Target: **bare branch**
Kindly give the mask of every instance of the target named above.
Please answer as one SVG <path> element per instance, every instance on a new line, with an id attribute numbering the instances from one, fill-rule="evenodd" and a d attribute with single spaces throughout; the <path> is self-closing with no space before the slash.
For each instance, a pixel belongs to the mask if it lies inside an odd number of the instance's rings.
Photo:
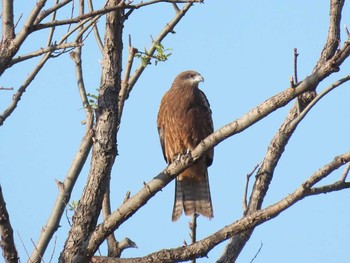
<path id="1" fill-rule="evenodd" d="M 288 195 L 275 204 L 269 206 L 264 209 L 256 211 L 227 226 L 226 226 L 209 236 L 193 244 L 172 249 L 164 249 L 140 258 L 122 259 L 118 259 L 102 257 L 94 257 L 91 262 L 128 263 L 155 262 L 175 262 L 185 261 L 195 257 L 197 258 L 206 256 L 210 250 L 220 243 L 227 239 L 272 219 L 307 196 L 313 195 L 312 187 L 344 164 L 350 161 L 350 151 L 334 158 L 335 159 L 317 171 L 296 189 L 293 193 Z M 337 187 L 330 188 L 329 192 L 350 188 L 350 183 L 343 183 L 339 182 Z"/>
<path id="2" fill-rule="evenodd" d="M 311 196 L 320 194 L 324 194 L 332 192 L 337 191 L 344 189 L 350 188 L 350 182 L 340 181 L 339 181 L 332 184 L 327 185 L 318 187 L 311 188 L 310 191 L 304 196 Z"/>
<path id="3" fill-rule="evenodd" d="M 218 144 L 228 137 L 241 132 L 277 109 L 284 106 L 300 94 L 310 89 L 314 88 L 316 84 L 322 76 L 328 74 L 328 70 L 332 70 L 326 66 L 321 72 L 317 72 L 309 76 L 305 79 L 294 89 L 287 88 L 286 90 L 272 97 L 249 112 L 242 117 L 224 126 L 210 135 L 199 144 L 192 152 L 192 158 L 185 158 L 186 160 L 181 164 L 172 163 L 161 173 L 153 180 L 147 184 L 147 189 L 144 188 L 132 197 L 116 211 L 112 213 L 110 217 L 97 227 L 90 240 L 88 250 L 93 254 L 98 244 L 115 229 L 132 215 L 141 207 L 153 196 L 172 180 L 179 172 L 181 172 L 199 158 L 205 152 Z"/>
<path id="4" fill-rule="evenodd" d="M 299 115 L 299 116 L 290 123 L 290 126 L 295 126 L 302 120 L 315 104 L 327 94 L 331 91 L 338 87 L 344 83 L 350 80 L 350 75 L 349 75 L 345 77 L 341 79 L 340 79 L 332 84 L 323 91 L 312 100 L 304 109 Z"/>
<path id="5" fill-rule="evenodd" d="M 247 211 L 247 198 L 249 182 L 251 177 L 259 166 L 259 164 L 256 164 L 252 171 L 246 175 L 246 183 L 244 192 L 243 197 L 243 214 L 245 215 Z"/>
<path id="6" fill-rule="evenodd" d="M 96 24 L 94 24 L 93 28 L 95 37 L 98 45 L 102 53 L 103 48 L 103 44 L 98 28 Z M 88 0 L 89 11 L 91 12 L 94 11 L 92 0 Z"/>
<path id="7" fill-rule="evenodd" d="M 167 0 L 169 1 L 163 0 L 152 0 L 154 1 L 145 2 L 143 1 L 138 4 L 134 5 L 128 4 L 126 5 L 124 1 L 120 1 L 119 5 L 113 6 L 109 6 L 78 16 L 74 18 L 55 21 L 53 21 L 46 23 L 40 24 L 36 24 L 32 26 L 31 30 L 36 31 L 46 28 L 57 26 L 70 24 L 79 23 L 83 20 L 89 20 L 94 17 L 104 15 L 113 11 L 115 11 L 119 9 L 128 9 L 132 10 L 141 8 L 142 7 L 154 4 L 161 2 L 178 3 L 186 3 L 190 5 L 190 6 L 194 3 L 201 3 L 204 1 L 202 0 L 191 0 L 175 1 Z"/>
<path id="8" fill-rule="evenodd" d="M 10 222 L 9 215 L 6 208 L 6 204 L 2 193 L 2 189 L 0 185 L 0 238 L 1 236 L 0 245 L 1 249 L 2 247 L 4 259 L 6 263 L 10 263 L 17 262 L 18 260 L 18 254 L 16 249 L 15 246 L 13 235 L 13 230 Z"/>
<path id="9" fill-rule="evenodd" d="M 68 48 L 73 48 L 82 45 L 75 42 L 71 42 L 73 43 L 68 43 L 56 44 L 49 46 L 45 48 L 41 48 L 38 50 L 28 54 L 22 55 L 12 59 L 9 65 L 10 66 L 23 61 L 26 60 L 42 55 L 46 53 L 51 53 L 58 50 L 64 50 Z"/>
<path id="10" fill-rule="evenodd" d="M 51 27 L 53 28 L 50 28 L 50 30 L 47 41 L 46 45 L 47 47 L 51 46 L 52 42 L 53 34 L 54 36 L 55 27 Z M 52 14 L 52 16 L 51 21 L 55 21 L 56 19 L 56 9 Z M 56 0 L 56 6 L 57 4 L 59 1 L 60 0 Z"/>
<path id="11" fill-rule="evenodd" d="M 297 69 L 298 68 L 297 61 L 298 55 L 299 55 L 297 51 L 297 48 L 294 48 L 294 84 L 295 86 L 298 82 L 298 78 Z"/>
<path id="12" fill-rule="evenodd" d="M 16 36 L 14 40 L 13 45 L 18 49 L 30 33 L 31 33 L 30 28 L 32 28 L 37 17 L 39 13 L 45 5 L 46 4 L 46 0 L 38 0 L 36 4 L 26 20 L 22 29 Z"/>
<path id="13" fill-rule="evenodd" d="M 197 239 L 197 234 L 196 236 L 197 230 L 197 219 L 199 215 L 200 214 L 194 213 L 192 217 L 192 222 L 189 222 L 190 233 L 191 243 L 192 244 L 194 244 L 195 243 Z M 194 258 L 190 261 L 193 263 L 196 263 L 196 258 Z"/>
<path id="14" fill-rule="evenodd" d="M 323 64 L 333 57 L 337 50 L 339 46 L 340 42 L 340 28 L 341 14 L 342 10 L 345 0 L 331 0 L 330 3 L 330 19 L 327 39 L 323 49 L 319 60 L 316 65 L 314 69 L 314 72 L 320 68 Z"/>
<path id="15" fill-rule="evenodd" d="M 101 210 L 103 198 L 110 179 L 110 174 L 117 152 L 117 137 L 116 139 L 118 108 L 116 103 L 120 89 L 121 82 L 122 44 L 122 32 L 123 28 L 122 17 L 122 10 L 118 10 L 107 14 L 106 18 L 108 25 L 105 32 L 104 41 L 101 82 L 99 90 L 96 122 L 94 126 L 94 141 L 91 160 L 91 165 L 87 183 L 84 189 L 76 210 L 74 216 L 73 224 L 70 230 L 63 249 L 60 255 L 59 262 L 81 262 L 89 259 L 94 255 L 87 253 L 86 249 L 87 243 L 90 238 L 90 234 L 95 228 Z M 123 1 L 109 1 L 107 6 L 114 6 L 123 3 Z"/>
<path id="16" fill-rule="evenodd" d="M 0 90 L 13 90 L 13 87 L 8 88 L 4 87 L 0 87 Z"/>
<path id="17" fill-rule="evenodd" d="M 4 121 L 10 116 L 15 109 L 23 94 L 26 90 L 29 85 L 34 79 L 36 75 L 37 75 L 44 65 L 49 58 L 51 53 L 46 53 L 43 58 L 42 58 L 34 69 L 29 75 L 25 82 L 22 85 L 17 91 L 13 98 L 12 102 L 8 107 L 0 116 L 0 126 L 3 125 Z"/>
<path id="18" fill-rule="evenodd" d="M 45 10 L 44 10 L 38 14 L 33 24 L 35 25 L 38 24 L 44 19 L 51 14 L 54 14 L 57 10 L 61 8 L 67 4 L 73 1 L 71 0 L 66 0 L 60 1 L 56 0 L 56 2 L 54 6 Z M 53 15 L 53 16 L 54 17 L 56 15 Z M 54 21 L 54 19 L 51 20 Z"/>
<path id="19" fill-rule="evenodd" d="M 250 262 L 251 263 L 256 259 L 259 253 L 260 253 L 263 246 L 263 245 L 262 241 L 258 250 Z"/>
<path id="20" fill-rule="evenodd" d="M 340 179 L 341 182 L 345 182 L 346 179 L 349 173 L 350 169 L 350 164 L 349 162 L 345 169 Z"/>
<path id="21" fill-rule="evenodd" d="M 156 50 L 156 46 L 157 44 L 162 42 L 162 41 L 168 34 L 173 32 L 174 28 L 184 15 L 185 15 L 192 5 L 192 3 L 188 3 L 182 8 L 180 12 L 178 12 L 174 18 L 166 25 L 157 37 L 153 42 L 151 46 L 147 51 L 148 56 L 152 56 Z M 145 68 L 145 66 L 141 64 L 140 65 L 136 70 L 132 76 L 129 81 L 129 89 L 128 93 L 129 93 L 140 76 Z"/>
<path id="22" fill-rule="evenodd" d="M 313 99 L 300 115 L 297 109 L 298 101 L 296 104 L 291 110 L 285 120 L 272 140 L 269 147 L 264 160 L 257 174 L 257 178 L 251 195 L 248 208 L 245 212 L 248 214 L 261 208 L 261 206 L 273 176 L 274 170 L 288 142 L 297 126 L 315 104 L 326 94 L 343 83 L 349 80 L 348 76 L 336 82 L 322 92 L 314 100 Z M 249 239 L 254 229 L 250 229 L 234 237 L 226 247 L 225 251 L 218 262 L 233 261 L 237 258 L 246 243 Z"/>
<path id="23" fill-rule="evenodd" d="M 129 91 L 130 93 L 129 82 L 130 74 L 134 60 L 135 54 L 137 53 L 137 49 L 133 47 L 130 44 L 129 49 L 129 53 L 126 66 L 125 65 L 125 70 L 124 77 L 122 81 L 121 89 L 119 94 L 118 103 L 118 124 L 119 122 L 120 124 L 123 111 L 124 105 L 125 102 L 128 97 Z M 130 37 L 129 35 L 129 39 L 130 41 Z"/>
<path id="24" fill-rule="evenodd" d="M 14 38 L 15 34 L 14 33 L 14 22 L 13 5 L 13 1 L 11 0 L 3 0 L 2 3 L 2 35 L 3 41 L 9 42 L 10 41 Z"/>
<path id="25" fill-rule="evenodd" d="M 81 42 L 78 40 L 76 51 L 71 53 L 71 57 L 75 64 L 76 78 L 80 96 L 86 115 L 86 131 L 78 151 L 73 161 L 64 181 L 61 185 L 60 190 L 47 223 L 42 232 L 36 245 L 37 249 L 33 251 L 29 262 L 39 262 L 54 234 L 58 227 L 67 203 L 69 202 L 70 196 L 76 181 L 85 163 L 92 146 L 92 138 L 93 134 L 92 129 L 94 121 L 94 114 L 92 109 L 89 104 L 84 83 L 81 56 Z"/>

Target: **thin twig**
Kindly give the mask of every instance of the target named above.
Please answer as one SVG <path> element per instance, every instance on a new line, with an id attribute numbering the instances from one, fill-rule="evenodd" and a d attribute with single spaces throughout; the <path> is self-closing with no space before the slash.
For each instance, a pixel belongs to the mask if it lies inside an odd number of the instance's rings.
<path id="1" fill-rule="evenodd" d="M 26 254 L 29 259 L 29 254 L 27 249 L 21 236 L 19 232 L 20 231 L 17 231 L 17 235 L 19 239 Z"/>
<path id="2" fill-rule="evenodd" d="M 16 22 L 14 26 L 14 29 L 16 29 L 18 25 L 18 24 L 22 18 L 23 17 L 23 13 L 22 12 L 19 16 L 19 17 Z"/>
<path id="3" fill-rule="evenodd" d="M 8 88 L 4 87 L 0 87 L 0 90 L 14 90 L 14 88 L 12 87 Z"/>
<path id="4" fill-rule="evenodd" d="M 3 125 L 4 121 L 10 116 L 15 109 L 23 94 L 26 90 L 29 85 L 40 71 L 44 65 L 50 57 L 51 52 L 47 53 L 46 53 L 36 66 L 32 72 L 29 75 L 25 81 L 20 88 L 19 88 L 14 96 L 12 101 L 8 107 L 0 116 L 0 126 Z"/>
<path id="5" fill-rule="evenodd" d="M 256 259 L 259 253 L 260 253 L 263 246 L 263 245 L 262 241 L 258 250 L 250 262 L 251 263 Z"/>
<path id="6" fill-rule="evenodd" d="M 55 253 L 57 241 L 57 236 L 55 236 L 53 247 L 53 250 L 50 257 L 49 263 L 51 263 L 53 259 Z"/>
<path id="7" fill-rule="evenodd" d="M 33 246 L 35 251 L 37 251 L 37 253 L 38 253 L 40 258 L 40 262 L 46 263 L 45 262 L 45 261 L 43 257 L 43 253 L 42 255 L 40 252 L 37 248 L 35 243 L 33 239 L 31 239 L 31 242 Z"/>
<path id="8" fill-rule="evenodd" d="M 310 191 L 306 193 L 305 196 L 311 196 L 321 194 L 326 194 L 331 192 L 338 191 L 344 189 L 346 189 L 350 187 L 350 182 L 340 181 L 335 182 L 335 183 L 318 187 L 314 187 L 309 190 Z"/>
<path id="9" fill-rule="evenodd" d="M 350 75 L 348 75 L 341 79 L 340 79 L 329 86 L 315 97 L 303 110 L 296 119 L 293 120 L 290 125 L 293 126 L 294 126 L 302 120 L 315 104 L 327 94 L 331 91 L 337 87 L 350 80 Z"/>
<path id="10" fill-rule="evenodd" d="M 350 169 L 350 162 L 349 162 L 344 171 L 340 179 L 341 182 L 345 182 L 346 179 L 349 173 Z"/>
<path id="11" fill-rule="evenodd" d="M 299 54 L 298 55 L 297 48 L 294 48 L 294 85 L 297 85 L 298 81 L 297 66 L 298 68 L 297 61 L 298 63 L 297 59 Z"/>
<path id="12" fill-rule="evenodd" d="M 125 101 L 128 97 L 129 83 L 130 74 L 134 60 L 135 54 L 137 53 L 137 49 L 131 46 L 131 37 L 129 34 L 129 54 L 127 59 L 127 63 L 125 67 L 125 70 L 124 77 L 122 81 L 121 88 L 119 92 L 118 105 L 118 123 L 120 123 L 124 105 Z"/>
<path id="13" fill-rule="evenodd" d="M 169 0 L 153 0 L 148 2 L 142 1 L 139 3 L 134 5 L 130 4 L 125 4 L 125 1 L 121 1 L 118 5 L 114 6 L 104 7 L 100 9 L 72 18 L 68 19 L 53 21 L 41 24 L 35 23 L 31 29 L 34 31 L 40 30 L 44 28 L 49 28 L 49 27 L 79 23 L 83 20 L 88 19 L 88 20 L 94 17 L 102 15 L 121 9 L 126 9 L 133 10 L 150 5 L 162 2 L 173 3 L 184 3 L 192 5 L 194 3 L 202 3 L 204 0 L 173 0 L 175 1 Z"/>
<path id="14" fill-rule="evenodd" d="M 47 47 L 51 46 L 54 32 L 56 27 L 51 27 L 49 33 L 47 41 L 46 46 Z M 52 16 L 51 21 L 55 21 L 56 19 L 56 14 L 57 10 L 54 10 L 53 14 L 52 12 Z M 57 5 L 59 1 L 60 0 L 56 0 L 55 4 Z"/>
<path id="15" fill-rule="evenodd" d="M 96 22 L 93 27 L 95 38 L 97 43 L 99 47 L 101 52 L 102 52 L 103 48 L 103 44 L 98 28 Z M 94 11 L 92 0 L 88 0 L 89 11 L 91 12 Z"/>
<path id="16" fill-rule="evenodd" d="M 347 25 L 344 25 L 345 30 L 349 39 L 350 36 L 350 33 L 348 28 Z"/>
<path id="17" fill-rule="evenodd" d="M 86 93 L 82 70 L 81 51 L 81 45 L 78 45 L 75 51 L 71 53 L 71 57 L 75 63 L 75 67 L 77 83 L 78 88 L 81 99 L 86 115 L 86 128 L 84 136 L 79 149 L 63 182 L 62 192 L 60 190 L 45 228 L 45 231 L 42 231 L 36 246 L 37 250 L 33 250 L 30 260 L 37 263 L 40 259 L 40 255 L 44 254 L 48 245 L 51 240 L 53 235 L 57 229 L 63 214 L 64 210 L 66 211 L 66 216 L 69 224 L 71 224 L 66 210 L 64 208 L 69 201 L 72 190 L 79 175 L 85 163 L 92 146 L 92 129 L 94 117 L 94 113 L 90 106 Z M 81 44 L 80 39 L 78 39 L 78 43 Z"/>
<path id="18" fill-rule="evenodd" d="M 92 29 L 95 27 L 97 22 L 101 16 L 97 16 L 92 19 L 91 20 L 83 29 L 84 30 L 79 31 L 78 36 L 77 34 L 76 39 L 80 38 L 87 30 L 91 30 L 90 28 L 92 27 Z M 87 38 L 85 38 L 81 41 L 83 41 Z M 88 21 L 87 19 L 86 21 Z"/>
<path id="19" fill-rule="evenodd" d="M 173 32 L 174 28 L 184 15 L 185 15 L 192 5 L 193 2 L 202 2 L 200 1 L 190 1 L 192 2 L 186 4 L 167 25 L 166 25 L 153 42 L 150 47 L 147 51 L 148 56 L 152 56 L 156 50 L 156 46 L 170 33 Z M 141 63 L 129 80 L 128 87 L 126 94 L 127 98 L 129 94 L 138 79 L 144 70 L 145 68 L 144 64 Z M 148 60 L 150 59 L 149 57 Z"/>
<path id="20" fill-rule="evenodd" d="M 74 0 L 63 0 L 61 1 L 56 1 L 56 4 L 50 8 L 44 10 L 38 14 L 33 24 L 36 25 L 38 24 L 44 19 L 52 13 L 56 12 L 59 8 L 60 9 L 67 4 L 73 1 Z M 51 21 L 53 21 L 52 19 Z"/>
<path id="21" fill-rule="evenodd" d="M 12 59 L 9 65 L 10 66 L 23 61 L 26 60 L 42 55 L 46 53 L 53 52 L 59 50 L 64 50 L 68 48 L 72 48 L 80 46 L 81 44 L 74 42 L 70 42 L 72 43 L 54 44 L 45 48 L 40 48 L 39 50 L 23 55 L 21 55 L 17 57 Z"/>
<path id="22" fill-rule="evenodd" d="M 177 4 L 175 3 L 173 3 L 173 7 L 174 7 L 176 13 L 179 13 L 180 11 L 180 10 Z"/>
<path id="23" fill-rule="evenodd" d="M 258 168 L 260 164 L 258 164 L 260 163 L 256 164 L 252 171 L 246 175 L 246 181 L 245 188 L 243 196 L 243 214 L 245 215 L 247 211 L 247 199 L 248 189 L 250 178 L 255 172 L 257 168 Z"/>

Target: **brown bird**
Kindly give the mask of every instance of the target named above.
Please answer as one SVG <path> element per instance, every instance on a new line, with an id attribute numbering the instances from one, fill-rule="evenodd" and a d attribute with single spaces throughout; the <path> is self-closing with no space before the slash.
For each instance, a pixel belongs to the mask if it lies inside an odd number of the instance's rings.
<path id="1" fill-rule="evenodd" d="M 171 87 L 165 94 L 162 99 L 157 120 L 158 131 L 164 157 L 168 164 L 172 162 L 180 153 L 185 153 L 189 150 L 193 150 L 206 137 L 213 132 L 213 124 L 210 107 L 209 103 L 205 95 L 198 87 L 199 82 L 204 82 L 203 77 L 196 71 L 189 70 L 181 73 L 176 77 Z M 214 150 L 212 149 L 207 152 L 191 166 L 176 177 L 175 198 L 172 216 L 172 221 L 178 220 L 184 210 L 186 215 L 200 214 L 211 219 L 213 215 L 208 176 L 207 167 L 212 165 Z"/>

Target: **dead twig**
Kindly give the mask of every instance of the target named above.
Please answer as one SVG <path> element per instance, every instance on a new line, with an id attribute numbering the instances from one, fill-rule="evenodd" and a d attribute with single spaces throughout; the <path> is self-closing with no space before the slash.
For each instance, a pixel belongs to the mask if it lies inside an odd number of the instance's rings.
<path id="1" fill-rule="evenodd" d="M 249 182 L 251 177 L 255 172 L 259 166 L 261 164 L 257 163 L 259 164 L 256 164 L 254 168 L 253 168 L 251 172 L 246 175 L 246 181 L 243 197 L 243 214 L 245 215 L 246 213 L 248 208 L 247 207 L 247 198 Z"/>

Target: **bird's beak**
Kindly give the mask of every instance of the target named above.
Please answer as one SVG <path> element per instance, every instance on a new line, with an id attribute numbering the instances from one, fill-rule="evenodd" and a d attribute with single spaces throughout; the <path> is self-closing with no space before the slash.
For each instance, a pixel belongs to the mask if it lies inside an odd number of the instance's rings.
<path id="1" fill-rule="evenodd" d="M 197 75 L 195 79 L 198 83 L 200 82 L 204 82 L 204 78 L 200 75 Z"/>

